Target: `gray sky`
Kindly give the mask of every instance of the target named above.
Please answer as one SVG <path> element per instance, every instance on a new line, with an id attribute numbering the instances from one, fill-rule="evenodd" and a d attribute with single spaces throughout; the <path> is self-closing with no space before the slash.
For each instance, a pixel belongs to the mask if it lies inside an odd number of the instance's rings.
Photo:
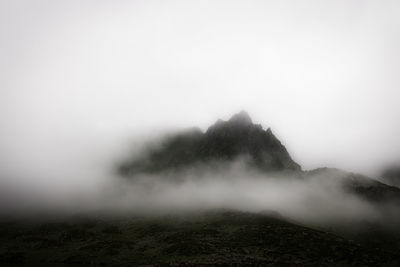
<path id="1" fill-rule="evenodd" d="M 199 126 L 204 129 L 218 118 L 226 119 L 234 113 L 246 109 L 255 121 L 271 129 L 286 146 L 294 159 L 306 169 L 325 165 L 366 173 L 370 173 L 393 161 L 400 162 L 400 87 L 400 3 L 396 1 L 341 0 L 331 1 L 103 1 L 33 1 L 3 0 L 0 4 L 0 127 L 1 166 L 9 168 L 22 165 L 28 170 L 47 168 L 49 164 L 66 165 L 66 158 L 72 161 L 79 158 L 79 164 L 95 155 L 106 153 L 112 145 L 129 136 L 172 127 Z"/>

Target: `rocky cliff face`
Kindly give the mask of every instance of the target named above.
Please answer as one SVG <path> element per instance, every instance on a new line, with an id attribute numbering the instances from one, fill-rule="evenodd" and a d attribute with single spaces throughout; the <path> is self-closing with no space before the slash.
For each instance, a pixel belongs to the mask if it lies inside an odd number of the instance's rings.
<path id="1" fill-rule="evenodd" d="M 211 158 L 225 158 L 230 160 L 242 155 L 249 155 L 252 163 L 261 168 L 267 170 L 280 170 L 285 169 L 296 170 L 300 170 L 300 166 L 295 162 L 291 158 L 285 147 L 281 143 L 273 134 L 270 128 L 264 130 L 260 124 L 253 124 L 252 120 L 246 112 L 243 111 L 233 116 L 229 121 L 222 121 L 220 120 L 208 129 L 205 134 L 204 142 L 201 148 L 202 155 Z"/>
<path id="2" fill-rule="evenodd" d="M 193 130 L 181 133 L 166 139 L 161 146 L 145 152 L 142 157 L 123 164 L 120 168 L 121 174 L 128 175 L 143 172 L 155 172 L 186 167 L 199 163 L 209 163 L 214 161 L 225 162 L 232 161 L 241 157 L 245 157 L 249 165 L 253 166 L 265 171 L 288 170 L 301 170 L 300 165 L 293 161 L 286 149 L 278 139 L 274 135 L 270 129 L 264 130 L 261 125 L 253 123 L 248 114 L 244 111 L 234 115 L 227 121 L 219 120 L 204 133 L 199 130 Z"/>

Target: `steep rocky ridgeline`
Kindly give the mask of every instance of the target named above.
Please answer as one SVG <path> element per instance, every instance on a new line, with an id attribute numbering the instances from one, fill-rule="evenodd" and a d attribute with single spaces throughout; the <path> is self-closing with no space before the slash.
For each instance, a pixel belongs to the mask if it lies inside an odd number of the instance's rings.
<path id="1" fill-rule="evenodd" d="M 194 129 L 166 138 L 160 146 L 144 152 L 141 158 L 136 158 L 121 165 L 118 171 L 125 176 L 129 176 L 138 173 L 151 173 L 174 169 L 178 169 L 200 163 L 207 164 L 211 162 L 229 162 L 242 157 L 246 158 L 249 165 L 265 171 L 288 170 L 292 170 L 297 171 L 301 169 L 300 165 L 293 161 L 285 147 L 275 136 L 270 129 L 264 130 L 261 125 L 253 123 L 247 112 L 242 111 L 227 121 L 219 120 L 204 133 L 198 129 Z"/>
<path id="2" fill-rule="evenodd" d="M 119 172 L 122 176 L 133 178 L 136 174 L 147 173 L 157 173 L 175 171 L 197 166 L 211 168 L 215 166 L 230 166 L 223 163 L 229 164 L 241 158 L 250 169 L 256 170 L 260 173 L 276 172 L 289 173 L 292 178 L 307 179 L 318 176 L 323 179 L 337 179 L 345 192 L 358 196 L 373 203 L 389 203 L 400 204 L 400 189 L 365 176 L 331 168 L 320 168 L 309 171 L 302 171 L 300 166 L 291 157 L 285 147 L 273 133 L 269 127 L 266 131 L 260 124 L 254 124 L 251 118 L 244 110 L 232 116 L 228 121 L 219 120 L 204 132 L 197 128 L 191 129 L 165 138 L 159 146 L 150 148 L 141 155 L 124 163 L 119 166 Z M 387 179 L 397 179 L 397 169 L 386 173 Z"/>

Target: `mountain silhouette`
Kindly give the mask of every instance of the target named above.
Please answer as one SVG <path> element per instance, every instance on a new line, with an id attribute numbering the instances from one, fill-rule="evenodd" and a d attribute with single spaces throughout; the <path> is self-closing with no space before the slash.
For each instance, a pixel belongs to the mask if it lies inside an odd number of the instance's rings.
<path id="1" fill-rule="evenodd" d="M 127 162 L 119 168 L 121 174 L 128 175 L 142 172 L 147 173 L 181 168 L 200 163 L 208 163 L 212 161 L 225 162 L 233 161 L 239 158 L 245 158 L 247 163 L 252 166 L 265 171 L 291 170 L 296 171 L 301 170 L 300 165 L 295 162 L 290 156 L 284 145 L 275 137 L 270 128 L 266 130 L 259 124 L 254 124 L 247 112 L 242 111 L 232 116 L 228 121 L 219 120 L 204 132 L 199 129 L 194 129 L 177 134 L 164 140 L 161 146 L 151 149 L 143 153 L 142 157 Z"/>
<path id="2" fill-rule="evenodd" d="M 247 112 L 241 111 L 226 121 L 220 119 L 203 133 L 198 127 L 164 138 L 160 145 L 150 147 L 140 155 L 118 166 L 118 173 L 125 177 L 133 177 L 137 174 L 148 174 L 175 171 L 199 165 L 213 167 L 221 163 L 229 163 L 239 159 L 244 160 L 248 167 L 263 172 L 290 172 L 290 177 L 301 179 L 320 177 L 324 179 L 334 179 L 338 181 L 344 191 L 374 203 L 394 202 L 400 204 L 400 188 L 391 186 L 360 174 L 356 174 L 333 168 L 320 168 L 308 171 L 302 171 L 301 167 L 291 157 L 285 147 L 273 133 L 269 127 L 266 131 L 260 124 L 254 124 Z"/>

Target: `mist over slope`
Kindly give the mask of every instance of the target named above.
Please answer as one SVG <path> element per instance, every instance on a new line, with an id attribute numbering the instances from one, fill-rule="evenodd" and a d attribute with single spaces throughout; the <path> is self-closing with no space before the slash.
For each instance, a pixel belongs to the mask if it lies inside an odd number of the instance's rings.
<path id="1" fill-rule="evenodd" d="M 141 149 L 134 148 L 135 156 L 119 163 L 116 173 L 112 167 L 113 160 L 90 168 L 72 169 L 62 173 L 50 172 L 46 175 L 62 176 L 67 182 L 69 177 L 82 182 L 59 188 L 39 184 L 30 188 L 17 183 L 3 183 L 0 208 L 2 214 L 25 216 L 32 214 L 68 215 L 75 214 L 163 214 L 220 208 L 226 208 L 245 211 L 260 212 L 267 210 L 274 210 L 286 217 L 307 224 L 339 224 L 360 223 L 364 221 L 394 224 L 399 218 L 400 189 L 389 186 L 367 177 L 335 169 L 322 168 L 312 171 L 302 171 L 300 166 L 292 159 L 284 146 L 272 133 L 270 129 L 264 130 L 259 124 L 254 124 L 246 112 L 240 112 L 227 121 L 219 120 L 204 133 L 199 130 L 193 130 L 167 135 L 153 142 L 144 142 Z"/>
<path id="2" fill-rule="evenodd" d="M 75 264 L 170 263 L 184 264 L 191 263 L 275 263 L 279 265 L 285 263 L 319 264 L 329 266 L 331 262 L 369 266 L 391 264 L 398 261 L 400 233 L 398 227 L 400 220 L 400 189 L 362 175 L 331 168 L 320 168 L 306 172 L 293 160 L 284 146 L 271 132 L 253 123 L 247 113 L 241 112 L 227 121 L 218 121 L 205 132 L 193 130 L 166 135 L 148 142 L 136 140 L 135 152 L 123 160 L 121 156 L 94 166 L 69 170 L 64 173 L 47 172 L 47 175 L 59 175 L 65 179 L 72 177 L 82 181 L 62 188 L 37 184 L 31 188 L 20 183 L 2 183 L 0 190 L 0 223 L 5 234 L 0 241 L 0 262 L 47 261 Z M 18 219 L 19 224 L 9 223 L 10 219 Z M 56 247 L 66 247 L 62 252 Z M 24 225 L 32 220 L 36 223 Z M 96 261 L 90 256 L 96 254 Z M 242 249 L 234 249 L 239 245 Z"/>
<path id="3" fill-rule="evenodd" d="M 400 187 L 400 166 L 398 165 L 396 166 L 392 166 L 384 170 L 381 175 L 381 179 L 386 183 L 395 186 Z"/>
<path id="4" fill-rule="evenodd" d="M 225 121 L 219 120 L 204 132 L 194 129 L 170 135 L 158 142 L 151 144 L 133 158 L 120 165 L 117 172 L 125 178 L 124 194 L 127 196 L 126 203 L 139 210 L 143 207 L 148 211 L 154 209 L 158 211 L 199 209 L 224 207 L 249 211 L 276 210 L 290 218 L 307 223 L 349 223 L 369 221 L 391 222 L 399 220 L 400 189 L 390 186 L 368 177 L 336 169 L 322 168 L 311 171 L 302 171 L 300 165 L 293 161 L 286 149 L 272 133 L 271 129 L 264 130 L 261 126 L 253 123 L 249 115 L 243 111 Z"/>

